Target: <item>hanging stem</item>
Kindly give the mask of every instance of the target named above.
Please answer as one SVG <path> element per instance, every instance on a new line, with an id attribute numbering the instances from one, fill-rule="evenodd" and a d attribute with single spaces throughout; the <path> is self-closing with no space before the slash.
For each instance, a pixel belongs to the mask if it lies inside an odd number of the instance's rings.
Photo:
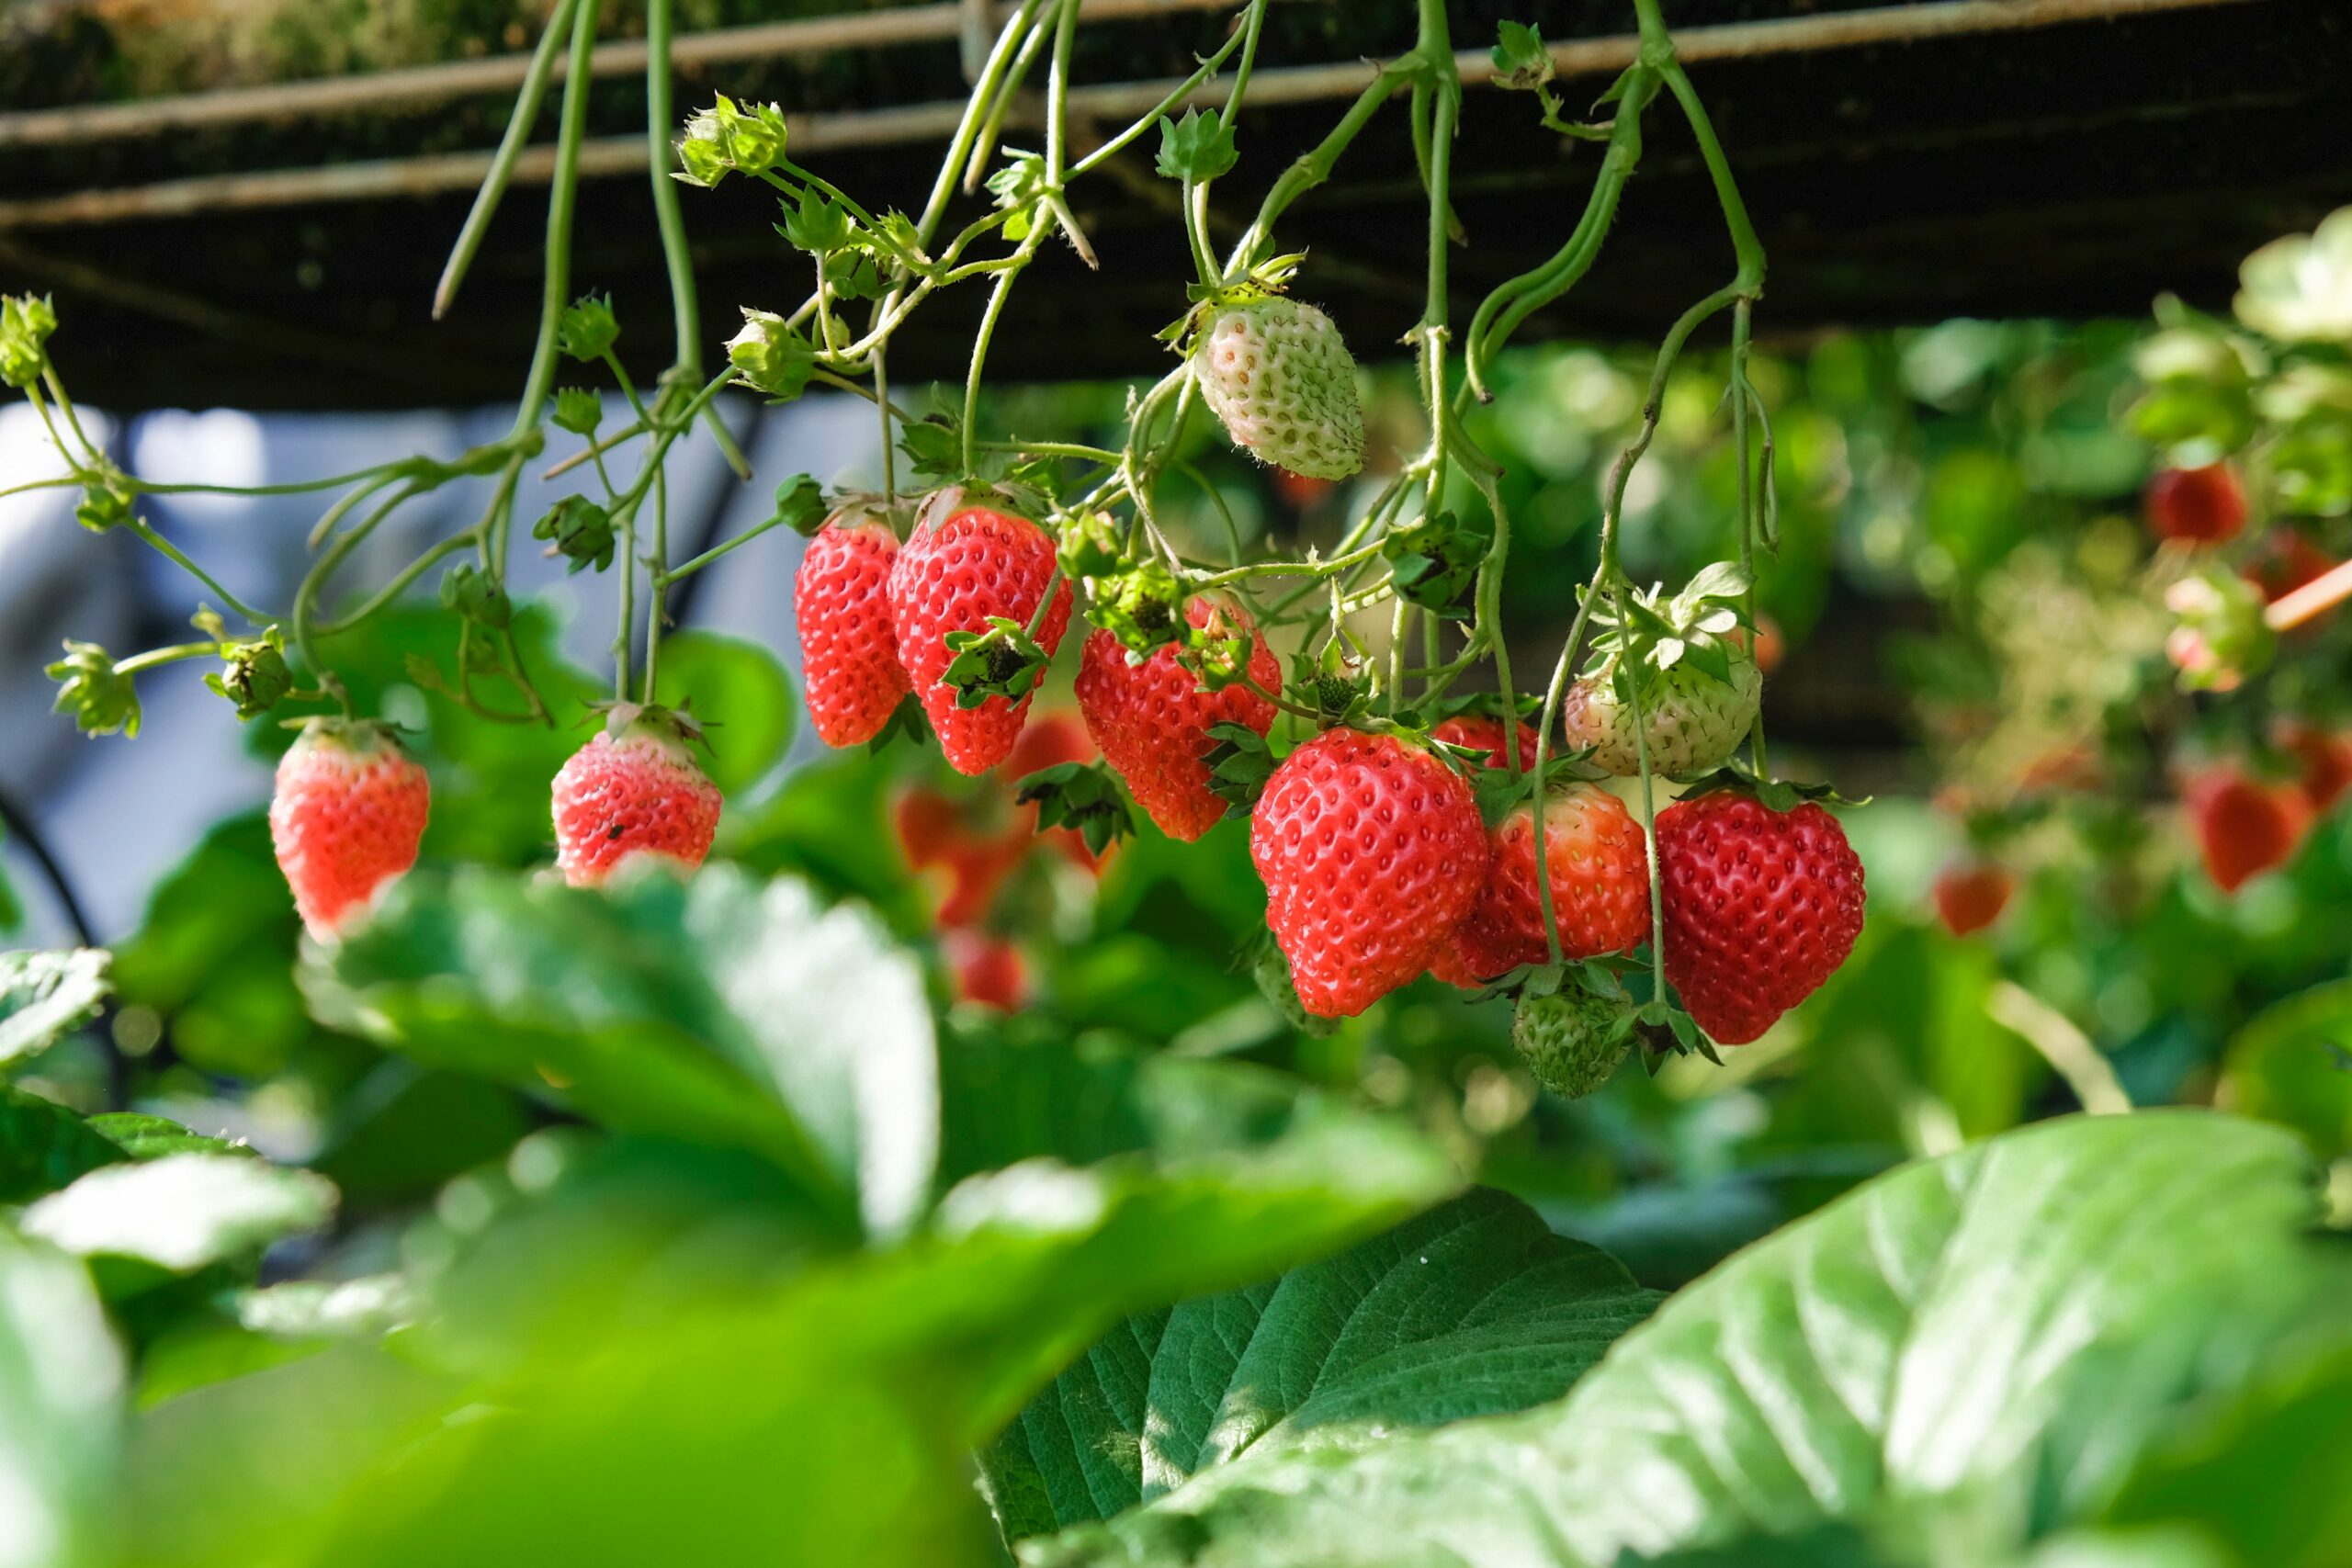
<path id="1" fill-rule="evenodd" d="M 545 243 L 545 273 L 540 325 L 533 357 L 511 435 L 517 438 L 539 428 L 556 369 L 558 328 L 570 294 L 570 257 L 580 149 L 583 138 L 594 37 L 596 7 L 581 5 L 574 17 Z"/>
<path id="2" fill-rule="evenodd" d="M 467 274 L 500 204 L 540 110 L 557 55 L 571 32 L 578 0 L 556 0 L 528 65 L 502 140 L 441 275 L 435 295 L 432 314 L 436 321 L 445 316 Z"/>

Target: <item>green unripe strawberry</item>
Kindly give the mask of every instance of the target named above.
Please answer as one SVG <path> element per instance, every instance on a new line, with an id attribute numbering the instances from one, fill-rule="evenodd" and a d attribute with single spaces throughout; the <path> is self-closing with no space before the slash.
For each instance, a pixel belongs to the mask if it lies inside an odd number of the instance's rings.
<path id="1" fill-rule="evenodd" d="M 1727 761 L 1751 730 L 1760 705 L 1762 678 L 1751 656 L 1736 650 L 1729 655 L 1730 677 L 1728 682 L 1687 662 L 1652 677 L 1642 695 L 1643 731 L 1651 773 L 1668 777 L 1687 777 L 1714 770 Z M 1623 701 L 1607 670 L 1577 681 L 1567 694 L 1562 709 L 1566 743 L 1571 748 L 1591 747 L 1593 764 L 1616 776 L 1634 775 L 1640 765 L 1632 705 Z"/>
<path id="2" fill-rule="evenodd" d="M 1577 990 L 1522 998 L 1516 1008 L 1512 1029 L 1513 1043 L 1544 1086 L 1566 1099 L 1581 1098 L 1600 1089 L 1628 1053 L 1634 1038 L 1634 1019 L 1624 998 L 1596 997 Z"/>
<path id="3" fill-rule="evenodd" d="M 1235 442 L 1270 464 L 1308 479 L 1340 479 L 1353 475 L 1363 467 L 1364 429 L 1353 359 L 1330 319 L 1315 307 L 1282 296 L 1227 304 L 1205 316 L 1191 355 L 1192 369 L 1204 397 Z"/>

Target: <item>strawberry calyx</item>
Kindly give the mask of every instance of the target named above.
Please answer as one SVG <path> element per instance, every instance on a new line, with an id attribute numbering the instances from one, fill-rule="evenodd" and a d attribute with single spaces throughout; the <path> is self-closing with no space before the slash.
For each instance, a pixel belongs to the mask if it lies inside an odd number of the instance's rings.
<path id="1" fill-rule="evenodd" d="M 1262 302 L 1286 294 L 1290 281 L 1306 256 L 1303 252 L 1275 256 L 1257 264 L 1239 278 L 1225 281 L 1187 284 L 1186 294 L 1191 306 L 1186 313 L 1154 335 L 1182 355 L 1191 355 L 1199 329 L 1223 309 Z"/>
<path id="2" fill-rule="evenodd" d="M 679 761 L 692 764 L 692 745 L 708 746 L 705 722 L 693 716 L 686 703 L 673 706 L 619 701 L 591 703 L 591 709 L 605 714 L 605 734 L 613 744 L 654 744 Z"/>
<path id="3" fill-rule="evenodd" d="M 1855 798 L 1842 795 L 1832 785 L 1777 779 L 1764 779 L 1736 764 L 1727 764 L 1690 782 L 1678 798 L 1686 801 L 1707 794 L 1730 792 L 1751 796 L 1776 812 L 1786 813 L 1802 804 L 1812 803 L 1830 807 L 1859 807 L 1870 805 L 1872 796 Z"/>
<path id="4" fill-rule="evenodd" d="M 1677 593 L 1668 597 L 1661 587 L 1628 592 L 1621 602 L 1607 598 L 1593 607 L 1594 638 L 1585 678 L 1609 680 L 1621 701 L 1634 701 L 1636 677 L 1645 694 L 1661 676 L 1680 666 L 1723 685 L 1733 686 L 1736 663 L 1752 663 L 1752 628 L 1744 603 L 1752 587 L 1752 574 L 1736 563 L 1720 560 L 1704 568 Z"/>

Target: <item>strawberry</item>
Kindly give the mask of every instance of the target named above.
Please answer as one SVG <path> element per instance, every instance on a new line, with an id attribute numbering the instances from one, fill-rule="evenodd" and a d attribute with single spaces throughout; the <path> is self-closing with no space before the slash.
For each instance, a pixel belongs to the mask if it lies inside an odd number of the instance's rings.
<path id="1" fill-rule="evenodd" d="M 1660 675 L 1643 697 L 1644 734 L 1650 771 L 1662 777 L 1687 777 L 1713 770 L 1727 761 L 1753 727 L 1760 701 L 1761 677 L 1753 658 L 1736 649 L 1730 656 L 1732 679 L 1727 684 L 1683 662 Z M 1562 720 L 1569 748 L 1592 747 L 1590 761 L 1601 770 L 1623 777 L 1637 773 L 1640 762 L 1631 706 L 1622 702 L 1606 671 L 1578 679 L 1565 695 Z"/>
<path id="2" fill-rule="evenodd" d="M 2189 780 L 2183 795 L 2207 872 L 2223 893 L 2231 894 L 2255 876 L 2290 861 L 2310 825 L 2311 807 L 2299 787 L 2255 779 L 2234 766 L 2225 765 L 2205 771 Z"/>
<path id="3" fill-rule="evenodd" d="M 1036 644 L 1049 657 L 1058 648 L 1070 613 L 1071 589 L 1057 575 L 1053 540 L 1035 522 L 980 507 L 967 507 L 932 527 L 920 527 L 898 555 L 889 581 L 888 594 L 899 660 L 952 766 L 965 774 L 978 774 L 1005 760 L 1022 730 L 1032 694 L 1014 701 L 990 694 L 974 708 L 958 706 L 958 693 L 940 679 L 956 657 L 944 640 L 950 632 L 985 633 L 992 616 L 1026 626 L 1049 589 L 1054 596 L 1037 633 Z"/>
<path id="4" fill-rule="evenodd" d="M 1006 1011 L 1016 1010 L 1024 1004 L 1029 989 L 1026 964 L 1018 947 L 1001 937 L 974 930 L 956 929 L 947 931 L 943 942 L 956 999 Z"/>
<path id="5" fill-rule="evenodd" d="M 1485 752 L 1484 765 L 1499 769 L 1509 766 L 1502 723 L 1498 717 L 1480 714 L 1462 714 L 1440 721 L 1430 731 L 1433 739 Z M 1521 773 L 1532 770 L 1537 735 L 1533 728 L 1523 722 L 1517 724 L 1519 768 Z"/>
<path id="6" fill-rule="evenodd" d="M 2015 889 L 2015 876 L 1997 862 L 1967 856 L 1944 866 L 1933 884 L 1932 896 L 1939 917 L 1952 936 L 1965 937 L 1991 925 L 2000 917 Z"/>
<path id="7" fill-rule="evenodd" d="M 1644 938 L 1649 924 L 1647 863 L 1643 833 L 1618 797 L 1589 783 L 1555 784 L 1545 809 L 1544 841 L 1555 918 L 1565 958 L 1581 959 L 1630 950 Z M 1493 859 L 1481 893 L 1454 934 L 1451 958 L 1438 976 L 1465 985 L 1490 980 L 1520 965 L 1543 963 L 1548 953 L 1535 874 L 1534 833 L 1532 807 L 1523 804 L 1510 812 L 1489 836 Z"/>
<path id="8" fill-rule="evenodd" d="M 428 815 L 429 787 L 426 772 L 406 755 L 387 727 L 321 717 L 310 722 L 279 762 L 269 817 L 274 850 L 306 929 L 316 939 L 327 941 L 366 910 L 385 887 L 413 865 Z"/>
<path id="9" fill-rule="evenodd" d="M 2267 532 L 2252 558 L 2241 568 L 2244 575 L 2262 590 L 2267 603 L 2272 603 L 2320 578 L 2338 563 L 2300 529 L 2277 525 Z"/>
<path id="10" fill-rule="evenodd" d="M 900 796 L 893 809 L 893 826 L 909 867 L 919 871 L 941 863 L 963 834 L 961 813 L 956 803 L 939 791 L 918 785 Z"/>
<path id="11" fill-rule="evenodd" d="M 1583 1098 L 1601 1089 L 1628 1053 L 1634 1039 L 1634 1015 L 1623 998 L 1594 996 L 1577 990 L 1521 998 L 1511 1024 L 1513 1043 L 1541 1084 L 1566 1099 Z"/>
<path id="12" fill-rule="evenodd" d="M 1330 318 L 1314 307 L 1284 297 L 1242 299 L 1205 310 L 1191 357 L 1192 372 L 1204 398 L 1235 443 L 1280 468 L 1306 479 L 1336 480 L 1351 477 L 1363 468 L 1365 441 L 1355 363 Z"/>
<path id="13" fill-rule="evenodd" d="M 710 849 L 721 810 L 721 795 L 690 756 L 686 744 L 694 733 L 688 722 L 666 709 L 621 704 L 613 710 L 610 725 L 566 761 L 553 781 L 552 807 L 560 868 L 571 886 L 599 886 L 623 863 L 641 853 L 662 857 L 686 871 L 699 866 Z"/>
<path id="14" fill-rule="evenodd" d="M 1396 737 L 1334 728 L 1298 746 L 1274 771 L 1252 815 L 1252 859 L 1269 891 L 1268 922 L 1291 967 L 1298 998 L 1308 1013 L 1321 1018 L 1352 1016 L 1425 970 L 1445 947 L 1485 879 L 1488 849 L 1469 783 L 1430 751 Z"/>
<path id="15" fill-rule="evenodd" d="M 2279 745 L 2295 758 L 2301 766 L 2299 785 L 2313 815 L 2325 815 L 2352 785 L 2352 736 L 2322 729 L 2304 722 L 2283 725 L 2277 735 Z"/>
<path id="16" fill-rule="evenodd" d="M 2146 518 L 2151 530 L 2161 538 L 2198 544 L 2218 544 L 2237 536 L 2247 519 L 2247 500 L 2234 471 L 2225 463 L 2199 468 L 2165 469 L 2157 474 L 2148 488 L 2145 499 Z"/>
<path id="17" fill-rule="evenodd" d="M 1238 723 L 1261 736 L 1270 730 L 1276 711 L 1270 702 L 1238 682 L 1214 693 L 1204 689 L 1197 674 L 1180 661 L 1176 644 L 1163 645 L 1139 664 L 1130 664 L 1125 650 L 1106 629 L 1089 636 L 1074 687 L 1088 732 L 1147 814 L 1170 837 L 1186 842 L 1197 840 L 1226 814 L 1226 802 L 1211 791 L 1205 756 L 1216 744 L 1205 732 L 1216 723 Z M 1248 675 L 1260 686 L 1272 691 L 1281 683 L 1280 665 L 1261 635 L 1238 608 L 1195 597 L 1186 607 L 1187 621 L 1196 628 L 1248 627 L 1252 641 Z"/>
<path id="18" fill-rule="evenodd" d="M 1679 800 L 1658 815 L 1656 830 L 1663 881 L 1665 972 L 1694 1020 L 1714 1041 L 1727 1045 L 1749 1043 L 1823 983 L 1847 958 L 1862 926 L 1865 895 L 1863 869 L 1834 817 L 1815 803 L 1780 812 L 1744 792 L 1713 791 Z"/>
<path id="19" fill-rule="evenodd" d="M 887 524 L 868 518 L 829 522 L 809 542 L 795 579 L 795 607 L 808 705 L 814 728 L 828 746 L 845 747 L 869 742 L 884 727 L 910 685 L 899 656 L 887 586 L 899 550 L 898 540 Z"/>

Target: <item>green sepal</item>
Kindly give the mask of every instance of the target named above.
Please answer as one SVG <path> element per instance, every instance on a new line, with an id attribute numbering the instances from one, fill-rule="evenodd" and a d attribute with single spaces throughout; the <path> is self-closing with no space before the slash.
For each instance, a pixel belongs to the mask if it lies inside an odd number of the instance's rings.
<path id="1" fill-rule="evenodd" d="M 1153 559 L 1090 579 L 1090 617 L 1126 649 L 1131 662 L 1139 662 L 1161 647 L 1182 640 L 1188 629 L 1184 613 L 1185 589 L 1164 565 Z"/>
<path id="2" fill-rule="evenodd" d="M 933 739 L 932 728 L 917 699 L 910 695 L 901 699 L 883 726 L 867 743 L 868 755 L 878 754 L 896 739 L 903 737 L 911 744 L 919 747 L 930 744 Z"/>
<path id="3" fill-rule="evenodd" d="M 1215 743 L 1203 756 L 1209 772 L 1208 789 L 1228 804 L 1227 818 L 1238 818 L 1250 816 L 1279 762 L 1264 738 L 1243 725 L 1228 722 L 1209 726 L 1205 733 Z"/>
<path id="4" fill-rule="evenodd" d="M 560 352 L 581 362 L 595 362 L 615 346 L 618 333 L 617 322 L 607 296 L 584 295 L 563 310 L 559 319 L 557 341 Z"/>
<path id="5" fill-rule="evenodd" d="M 944 635 L 944 646 L 956 656 L 942 673 L 941 682 L 955 690 L 959 708 L 978 708 L 992 696 L 1016 703 L 1029 694 L 1043 674 L 1050 657 L 1031 638 L 1023 624 L 1002 616 L 989 616 L 986 631 L 954 630 Z"/>
<path id="6" fill-rule="evenodd" d="M 1295 1031 L 1312 1038 L 1326 1038 L 1337 1031 L 1342 1021 L 1319 1017 L 1307 1012 L 1296 993 L 1290 963 L 1269 930 L 1262 927 L 1253 937 L 1245 942 L 1237 955 L 1236 967 L 1248 970 L 1262 996 Z"/>
<path id="7" fill-rule="evenodd" d="M 1238 161 L 1234 131 L 1220 116 L 1205 115 L 1197 107 L 1189 109 L 1180 122 L 1163 114 L 1159 122 L 1162 141 L 1154 165 L 1158 174 L 1170 179 L 1197 184 L 1211 182 L 1230 171 Z"/>
<path id="8" fill-rule="evenodd" d="M 550 542 L 547 555 L 562 557 L 569 562 L 568 570 L 573 574 L 592 564 L 597 571 L 609 568 L 615 552 L 616 536 L 609 515 L 603 507 L 578 494 L 565 496 L 534 525 L 531 536 Z"/>
<path id="9" fill-rule="evenodd" d="M 768 522 L 786 526 L 805 536 L 812 536 L 820 529 L 830 513 L 822 489 L 812 477 L 805 473 L 797 473 L 788 477 L 777 486 L 775 494 L 775 508 Z"/>
<path id="10" fill-rule="evenodd" d="M 585 438 L 592 438 L 601 422 L 603 410 L 601 399 L 592 390 L 582 388 L 562 388 L 556 393 L 551 416 L 552 422 L 560 428 Z"/>
<path id="11" fill-rule="evenodd" d="M 1466 519 L 1450 510 L 1422 518 L 1408 527 L 1392 531 L 1383 542 L 1381 553 L 1390 564 L 1392 583 L 1400 598 L 1448 619 L 1465 619 L 1471 612 L 1470 596 L 1493 544 L 1493 523 L 1482 513 Z"/>
<path id="12" fill-rule="evenodd" d="M 271 625 L 258 638 L 232 642 L 219 634 L 220 617 L 200 612 L 197 624 L 219 638 L 223 670 L 204 675 L 207 687 L 233 704 L 239 720 L 247 721 L 264 716 L 294 691 L 294 679 L 284 656 L 284 638 L 279 627 Z"/>
<path id="13" fill-rule="evenodd" d="M 773 402 L 789 402 L 801 395 L 815 370 L 815 347 L 784 316 L 746 307 L 742 310 L 745 325 L 727 344 L 729 363 L 745 383 L 768 395 Z"/>
<path id="14" fill-rule="evenodd" d="M 1832 807 L 1857 807 L 1871 804 L 1871 797 L 1850 798 L 1841 795 L 1833 786 L 1824 784 L 1805 784 L 1779 779 L 1762 780 L 1746 769 L 1732 763 L 1690 781 L 1677 799 L 1690 800 L 1709 793 L 1730 792 L 1748 795 L 1776 812 L 1789 812 L 1801 804 L 1811 803 Z"/>
<path id="15" fill-rule="evenodd" d="M 1498 22 L 1498 40 L 1490 52 L 1496 73 L 1495 85 L 1509 90 L 1535 90 L 1554 80 L 1555 65 L 1539 32 L 1526 24 L 1506 19 Z"/>
<path id="16" fill-rule="evenodd" d="M 63 645 L 67 657 L 46 666 L 48 677 L 62 683 L 52 711 L 74 716 L 78 729 L 93 737 L 116 733 L 136 738 L 142 716 L 133 679 L 119 671 L 112 657 L 100 645 L 67 639 Z"/>
<path id="17" fill-rule="evenodd" d="M 1038 829 L 1064 827 L 1077 830 L 1091 853 L 1100 856 L 1111 843 L 1135 833 L 1133 816 L 1124 793 L 1105 764 L 1071 762 L 1060 764 L 1023 776 L 1016 785 L 1016 802 L 1038 806 Z"/>

